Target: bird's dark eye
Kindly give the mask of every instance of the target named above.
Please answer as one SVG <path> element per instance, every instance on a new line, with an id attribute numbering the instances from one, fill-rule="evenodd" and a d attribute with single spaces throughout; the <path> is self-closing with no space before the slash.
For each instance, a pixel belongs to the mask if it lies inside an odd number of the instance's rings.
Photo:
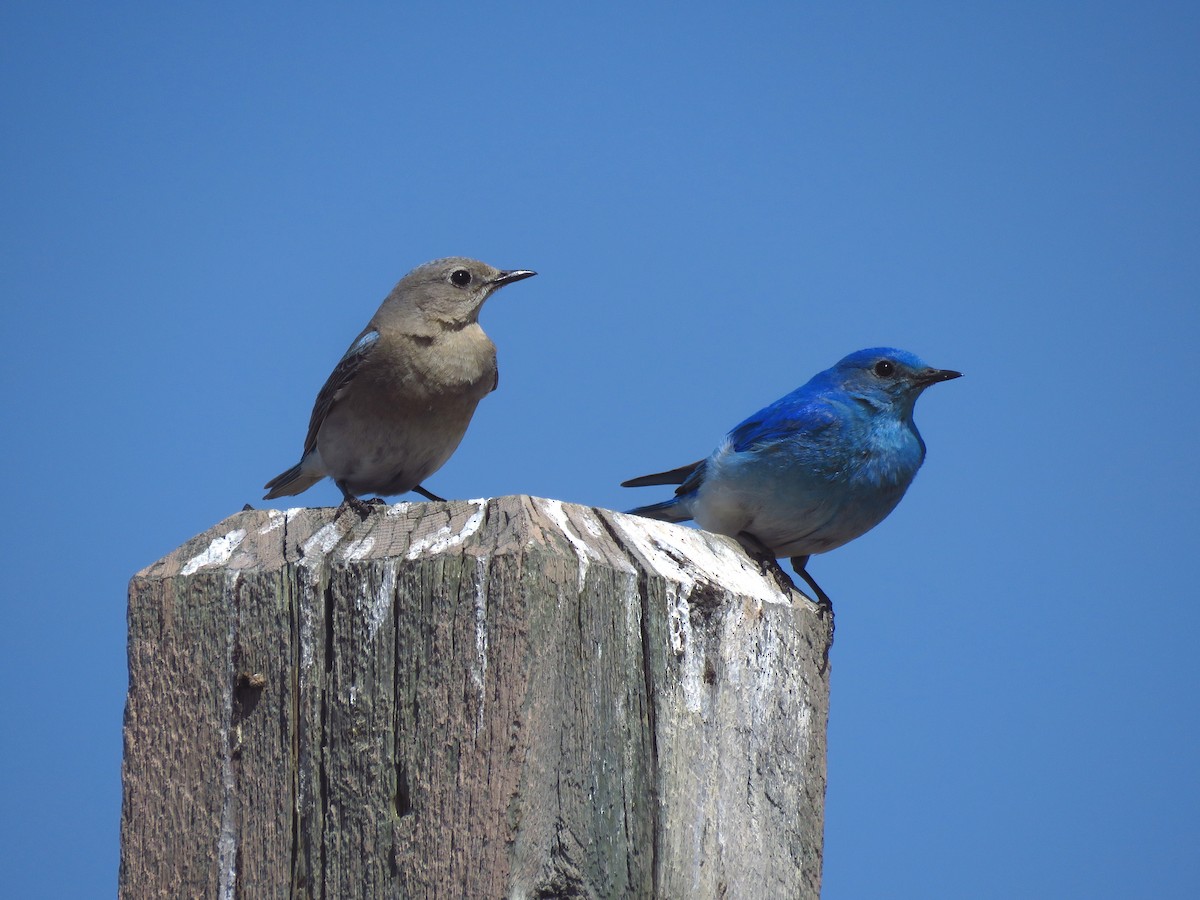
<path id="1" fill-rule="evenodd" d="M 880 377 L 891 377 L 895 372 L 895 364 L 889 360 L 880 360 L 874 365 L 873 370 L 876 375 Z"/>
<path id="2" fill-rule="evenodd" d="M 471 281 L 471 275 L 468 270 L 459 268 L 453 271 L 450 276 L 452 283 L 460 287 L 468 285 Z"/>

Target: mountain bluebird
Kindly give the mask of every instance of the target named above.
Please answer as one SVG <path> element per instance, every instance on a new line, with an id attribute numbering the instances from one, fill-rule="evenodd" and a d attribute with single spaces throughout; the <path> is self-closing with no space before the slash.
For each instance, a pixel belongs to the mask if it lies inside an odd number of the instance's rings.
<path id="1" fill-rule="evenodd" d="M 477 323 L 481 305 L 498 288 L 537 274 L 527 270 L 500 271 L 482 262 L 464 258 L 446 258 L 423 264 L 401 279 L 344 355 L 316 397 L 300 462 L 267 483 L 265 500 L 300 493 L 324 477 L 331 476 L 349 505 L 363 515 L 368 507 L 356 496 L 367 492 L 390 496 L 412 490 L 432 500 L 442 499 L 422 488 L 421 482 L 439 469 L 457 448 L 480 400 L 499 385 L 495 346 Z"/>
<path id="2" fill-rule="evenodd" d="M 693 519 L 703 529 L 735 537 L 760 562 L 787 556 L 824 606 L 831 609 L 829 598 L 805 569 L 810 556 L 837 548 L 875 527 L 897 506 L 923 461 L 926 448 L 912 418 L 916 398 L 931 384 L 960 377 L 957 371 L 932 368 L 911 353 L 891 348 L 859 350 L 812 378 L 809 382 L 737 425 L 707 459 L 666 472 L 625 481 L 623 487 L 678 484 L 674 499 L 630 511 L 635 514 L 671 522 Z"/>

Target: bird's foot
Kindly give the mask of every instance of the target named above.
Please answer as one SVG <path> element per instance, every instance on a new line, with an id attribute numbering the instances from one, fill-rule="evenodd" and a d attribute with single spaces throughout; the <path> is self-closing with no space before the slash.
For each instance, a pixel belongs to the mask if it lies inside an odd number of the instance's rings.
<path id="1" fill-rule="evenodd" d="M 760 574 L 773 580 L 785 594 L 796 590 L 796 585 L 789 575 L 783 570 L 773 552 L 754 536 L 746 532 L 742 532 L 737 538 L 750 557 L 759 566 Z"/>
<path id="2" fill-rule="evenodd" d="M 780 565 L 775 557 L 769 555 L 757 559 L 763 575 L 771 577 L 785 594 L 797 590 L 797 586 L 791 577 Z"/>
<path id="3" fill-rule="evenodd" d="M 429 491 L 419 484 L 411 490 L 426 498 L 427 500 L 437 502 L 446 502 L 445 498 L 439 496 Z"/>
<path id="4" fill-rule="evenodd" d="M 737 538 L 752 560 L 758 564 L 762 576 L 772 578 L 785 593 L 797 590 L 795 583 L 787 573 L 779 564 L 775 554 L 753 535 L 743 531 Z"/>
<path id="5" fill-rule="evenodd" d="M 349 508 L 355 512 L 364 520 L 369 517 L 373 507 L 387 505 L 387 501 L 379 497 L 375 497 L 368 501 L 364 501 L 351 492 L 348 486 L 343 481 L 335 481 L 335 485 L 341 490 L 344 498 L 343 502 L 339 507 L 336 515 L 340 515 L 344 509 Z"/>
<path id="6" fill-rule="evenodd" d="M 370 515 L 374 507 L 383 502 L 378 497 L 370 501 L 365 501 L 352 495 L 347 495 L 335 513 L 335 518 L 341 515 L 341 513 L 347 509 L 353 510 L 362 520 L 366 520 Z"/>
<path id="7" fill-rule="evenodd" d="M 834 612 L 831 600 L 825 593 L 818 588 L 813 592 L 817 595 L 814 602 L 819 616 L 833 620 Z"/>

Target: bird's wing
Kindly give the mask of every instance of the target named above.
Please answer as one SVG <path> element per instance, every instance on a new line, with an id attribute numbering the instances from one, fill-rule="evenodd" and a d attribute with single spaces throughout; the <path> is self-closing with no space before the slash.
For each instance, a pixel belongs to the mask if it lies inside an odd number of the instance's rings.
<path id="1" fill-rule="evenodd" d="M 815 400 L 797 402 L 790 397 L 786 397 L 761 410 L 738 425 L 729 434 L 728 439 L 734 452 L 744 452 L 787 438 L 797 437 L 809 442 L 840 422 L 837 414 L 828 404 Z"/>
<path id="2" fill-rule="evenodd" d="M 642 476 L 622 482 L 620 486 L 629 487 L 639 487 L 668 484 L 682 484 L 688 481 L 694 474 L 697 469 L 702 468 L 705 461 L 701 460 L 669 471 Z"/>
<path id="3" fill-rule="evenodd" d="M 308 454 L 315 448 L 319 429 L 335 403 L 359 372 L 364 361 L 369 358 L 379 339 L 379 332 L 373 329 L 368 329 L 359 336 L 339 361 L 318 394 L 312 413 L 304 446 L 304 454 Z"/>

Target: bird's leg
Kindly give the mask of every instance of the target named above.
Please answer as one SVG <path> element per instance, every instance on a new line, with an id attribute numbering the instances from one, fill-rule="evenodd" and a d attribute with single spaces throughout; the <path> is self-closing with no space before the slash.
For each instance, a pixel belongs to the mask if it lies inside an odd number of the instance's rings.
<path id="1" fill-rule="evenodd" d="M 832 645 L 835 628 L 834 610 L 830 599 L 806 568 L 810 556 L 799 556 L 790 558 L 792 565 L 795 570 L 813 590 L 817 596 L 819 612 L 822 616 L 827 614 L 830 621 L 830 639 L 829 644 L 826 648 L 820 671 L 822 675 L 828 666 L 829 652 Z"/>
<path id="2" fill-rule="evenodd" d="M 419 484 L 411 490 L 414 492 L 419 494 L 428 500 L 438 502 L 446 502 L 445 499 L 429 491 Z"/>
<path id="3" fill-rule="evenodd" d="M 768 548 L 754 535 L 744 531 L 737 536 L 739 541 L 754 561 L 759 564 L 762 575 L 771 575 L 779 585 L 781 589 L 787 592 L 795 589 L 795 584 L 787 573 L 780 566 L 774 553 Z"/>
<path id="4" fill-rule="evenodd" d="M 831 600 L 815 580 L 811 574 L 807 572 L 806 566 L 810 556 L 799 556 L 791 558 L 791 562 L 794 569 L 805 581 L 813 590 L 817 596 L 818 604 L 826 608 L 832 613 L 832 605 Z"/>
<path id="5" fill-rule="evenodd" d="M 356 512 L 362 520 L 368 518 L 371 512 L 372 506 L 371 502 L 363 501 L 352 493 L 344 482 L 339 480 L 335 480 L 335 484 L 343 494 L 344 499 L 342 504 L 339 508 L 339 513 L 342 508 L 349 508 Z"/>

